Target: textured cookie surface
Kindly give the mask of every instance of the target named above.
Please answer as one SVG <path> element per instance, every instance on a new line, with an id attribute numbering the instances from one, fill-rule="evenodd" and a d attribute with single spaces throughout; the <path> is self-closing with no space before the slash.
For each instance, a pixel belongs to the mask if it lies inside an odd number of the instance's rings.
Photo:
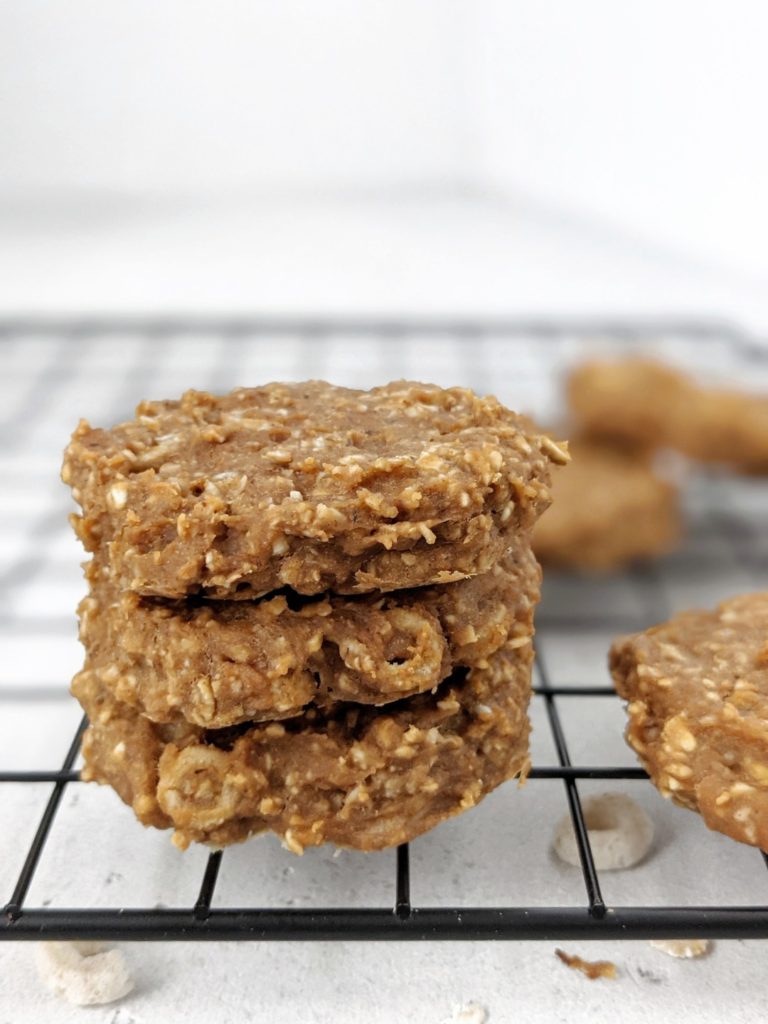
<path id="1" fill-rule="evenodd" d="M 155 725 L 103 689 L 91 672 L 79 675 L 72 686 L 91 723 L 84 737 L 85 777 L 110 784 L 144 824 L 175 828 L 175 842 L 183 847 L 193 840 L 222 846 L 271 829 L 295 852 L 326 842 L 363 850 L 377 850 L 410 840 L 441 821 L 475 805 L 491 789 L 528 769 L 528 718 L 532 649 L 529 637 L 509 641 L 482 666 L 458 672 L 433 694 L 423 694 L 381 710 L 341 704 L 326 715 L 315 709 L 293 720 L 209 732 L 183 724 Z"/>
<path id="2" fill-rule="evenodd" d="M 286 586 L 304 594 L 385 591 L 456 580 L 488 570 L 520 532 L 528 531 L 548 503 L 550 463 L 567 461 L 567 453 L 492 398 L 480 398 L 463 389 L 398 382 L 363 392 L 311 381 L 237 390 L 221 398 L 189 391 L 178 401 L 141 403 L 134 420 L 105 431 L 80 423 L 66 452 L 62 474 L 84 512 L 74 523 L 88 551 L 108 545 L 110 567 L 122 590 L 173 598 L 199 594 L 247 599 Z"/>
<path id="3" fill-rule="evenodd" d="M 85 671 L 93 674 L 102 687 L 157 722 L 185 721 L 211 729 L 250 721 L 282 719 L 300 714 L 307 705 L 324 706 L 339 700 L 380 705 L 435 688 L 457 668 L 480 664 L 509 639 L 530 637 L 530 612 L 539 595 L 540 570 L 528 546 L 513 550 L 485 574 L 453 583 L 382 595 L 334 596 L 298 600 L 294 594 L 282 594 L 257 601 L 168 602 L 117 591 L 99 556 L 87 568 L 91 592 L 80 604 L 81 639 L 88 653 Z"/>
<path id="4" fill-rule="evenodd" d="M 569 445 L 572 460 L 569 465 L 555 471 L 552 486 L 553 503 L 536 525 L 533 538 L 534 550 L 544 563 L 572 569 L 607 571 L 619 568 L 635 560 L 659 555 L 670 549 L 680 537 L 681 525 L 677 488 L 657 475 L 648 459 L 638 453 L 586 440 L 579 440 Z"/>
<path id="5" fill-rule="evenodd" d="M 689 611 L 643 633 L 615 641 L 610 654 L 611 670 L 618 693 L 629 701 L 627 738 L 660 791 L 680 804 L 698 811 L 708 826 L 739 840 L 768 850 L 768 592 L 735 597 L 712 611 Z"/>

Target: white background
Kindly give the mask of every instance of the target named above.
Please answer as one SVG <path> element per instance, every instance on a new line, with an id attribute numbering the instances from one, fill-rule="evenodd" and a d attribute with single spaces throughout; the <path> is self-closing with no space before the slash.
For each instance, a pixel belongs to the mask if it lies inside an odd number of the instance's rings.
<path id="1" fill-rule="evenodd" d="M 763 56 L 768 10 L 759 0 L 649 2 L 454 0 L 325 0 L 220 0 L 20 2 L 0 1 L 0 306 L 7 310 L 214 306 L 274 310 L 327 307 L 525 309 L 703 309 L 737 315 L 764 329 L 768 225 L 768 134 L 763 130 L 768 68 Z"/>

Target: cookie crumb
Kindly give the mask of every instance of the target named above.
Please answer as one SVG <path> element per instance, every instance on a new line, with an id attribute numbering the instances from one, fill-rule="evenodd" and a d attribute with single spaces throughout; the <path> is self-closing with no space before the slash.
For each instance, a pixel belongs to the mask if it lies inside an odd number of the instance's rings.
<path id="1" fill-rule="evenodd" d="M 485 1024 L 488 1020 L 488 1013 L 486 1009 L 478 1004 L 474 1003 L 469 1003 L 464 1005 L 458 1004 L 454 1005 L 450 1018 L 444 1018 L 442 1024 Z"/>
<path id="2" fill-rule="evenodd" d="M 675 958 L 691 959 L 706 956 L 711 952 L 713 945 L 709 939 L 658 939 L 649 941 L 649 945 Z"/>
<path id="3" fill-rule="evenodd" d="M 591 980 L 604 978 L 609 979 L 614 979 L 618 977 L 618 971 L 616 965 L 610 961 L 588 961 L 576 955 L 569 954 L 557 947 L 555 954 L 565 965 L 574 970 L 578 970 Z"/>

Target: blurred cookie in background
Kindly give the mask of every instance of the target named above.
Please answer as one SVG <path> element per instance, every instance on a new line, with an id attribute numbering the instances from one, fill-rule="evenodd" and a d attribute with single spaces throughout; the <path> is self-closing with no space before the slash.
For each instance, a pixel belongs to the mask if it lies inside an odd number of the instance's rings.
<path id="1" fill-rule="evenodd" d="M 660 556 L 676 546 L 683 535 L 678 488 L 660 475 L 649 456 L 636 450 L 586 438 L 570 442 L 571 463 L 553 474 L 552 492 L 553 503 L 536 525 L 533 541 L 535 552 L 544 565 L 591 572 L 612 572 L 639 560 Z"/>
<path id="2" fill-rule="evenodd" d="M 592 437 L 631 444 L 649 449 L 672 448 L 697 461 L 727 465 L 737 472 L 768 474 L 768 396 L 735 390 L 704 388 L 682 373 L 660 362 L 645 358 L 629 358 L 616 361 L 592 361 L 581 364 L 571 372 L 566 385 L 566 394 L 571 416 L 581 432 Z"/>

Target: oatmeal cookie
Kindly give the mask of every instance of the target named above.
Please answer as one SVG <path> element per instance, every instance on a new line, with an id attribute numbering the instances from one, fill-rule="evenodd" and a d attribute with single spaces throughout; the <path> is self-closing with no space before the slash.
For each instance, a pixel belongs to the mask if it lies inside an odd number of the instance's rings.
<path id="1" fill-rule="evenodd" d="M 653 360 L 628 359 L 623 361 L 586 363 L 572 372 L 567 385 L 568 400 L 574 416 L 585 433 L 598 437 L 608 438 L 647 448 L 671 447 L 698 461 L 728 465 L 744 473 L 768 474 L 768 397 L 730 390 L 702 388 L 681 373 Z"/>
<path id="2" fill-rule="evenodd" d="M 268 830 L 279 834 L 287 848 L 295 852 L 326 842 L 362 850 L 378 850 L 405 842 L 474 804 L 505 780 L 527 772 L 529 724 L 526 711 L 530 693 L 532 649 L 529 637 L 510 640 L 480 666 L 458 671 L 434 693 L 423 694 L 378 710 L 343 703 L 325 712 L 315 708 L 295 719 L 212 731 L 179 723 L 156 725 L 108 693 L 90 671 L 79 674 L 72 689 L 91 720 L 83 742 L 84 778 L 110 784 L 144 824 L 175 829 L 174 840 L 181 848 L 196 840 L 220 847 Z"/>
<path id="3" fill-rule="evenodd" d="M 627 738 L 660 792 L 679 804 L 699 812 L 708 826 L 740 841 L 768 849 L 768 592 L 736 597 L 724 602 L 714 611 L 689 611 L 642 633 L 617 640 L 611 648 L 610 665 L 617 692 L 629 701 Z"/>
<path id="4" fill-rule="evenodd" d="M 735 391 L 698 389 L 694 391 L 689 400 L 686 416 L 680 420 L 680 434 L 676 442 L 678 447 L 691 458 L 703 462 L 724 464 L 748 474 L 763 475 L 768 473 L 768 397 Z"/>
<path id="5" fill-rule="evenodd" d="M 480 398 L 465 389 L 397 382 L 365 392 L 313 382 L 238 389 L 221 398 L 190 390 L 178 401 L 140 403 L 135 419 L 105 431 L 80 423 L 65 454 L 62 475 L 84 512 L 73 523 L 88 551 L 107 547 L 111 570 L 121 589 L 172 598 L 202 595 L 217 598 L 252 598 L 286 586 L 302 594 L 386 591 L 451 581 L 488 571 L 518 535 L 529 530 L 549 501 L 550 464 L 567 461 L 567 452 L 491 398 Z"/>
<path id="6" fill-rule="evenodd" d="M 612 571 L 637 560 L 661 555 L 673 547 L 681 535 L 681 519 L 677 488 L 657 475 L 648 459 L 642 455 L 593 441 L 578 440 L 570 444 L 572 463 L 555 473 L 552 485 L 553 503 L 536 525 L 533 537 L 534 551 L 545 564 L 578 570 Z"/>
<path id="7" fill-rule="evenodd" d="M 457 668 L 480 663 L 509 639 L 529 635 L 531 608 L 538 599 L 541 570 L 526 545 L 510 552 L 487 573 L 458 582 L 383 595 L 335 596 L 299 599 L 296 594 L 280 594 L 257 601 L 167 602 L 115 590 L 108 568 L 97 555 L 87 568 L 91 591 L 79 606 L 81 639 L 88 653 L 88 669 L 105 689 L 156 722 L 185 721 L 213 730 L 248 721 L 273 720 L 299 715 L 309 704 L 321 706 L 341 700 L 380 705 L 435 688 Z"/>
<path id="8" fill-rule="evenodd" d="M 674 438 L 679 431 L 680 404 L 687 400 L 692 387 L 686 377 L 677 371 L 650 359 L 630 358 L 624 360 L 587 362 L 575 368 L 567 379 L 566 390 L 568 405 L 580 431 L 591 436 L 621 442 L 641 450 L 674 445 Z"/>

